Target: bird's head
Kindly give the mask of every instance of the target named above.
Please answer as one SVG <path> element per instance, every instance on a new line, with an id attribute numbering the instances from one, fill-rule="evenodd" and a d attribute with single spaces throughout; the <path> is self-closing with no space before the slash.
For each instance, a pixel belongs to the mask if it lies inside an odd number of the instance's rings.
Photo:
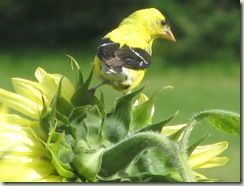
<path id="1" fill-rule="evenodd" d="M 176 40 L 170 28 L 169 22 L 167 18 L 158 10 L 154 8 L 147 8 L 149 9 L 145 9 L 139 10 L 131 14 L 127 19 L 127 21 L 130 20 L 132 24 L 134 24 L 135 27 L 140 24 L 145 28 L 147 33 L 149 33 L 152 38 L 154 39 L 160 37 L 168 40 L 175 41 L 177 41 Z"/>

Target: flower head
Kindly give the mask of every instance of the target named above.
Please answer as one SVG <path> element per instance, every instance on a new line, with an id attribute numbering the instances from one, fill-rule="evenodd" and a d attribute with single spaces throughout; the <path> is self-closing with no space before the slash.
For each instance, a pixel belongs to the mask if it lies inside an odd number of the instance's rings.
<path id="1" fill-rule="evenodd" d="M 77 81 L 75 87 L 65 76 L 58 74 L 50 74 L 38 67 L 35 73 L 37 82 L 16 78 L 12 79 L 16 94 L 0 88 L 0 133 L 0 170 L 0 181 L 26 181 L 115 181 L 195 181 L 196 176 L 201 178 L 197 181 L 208 180 L 204 176 L 193 172 L 193 170 L 224 165 L 229 160 L 224 157 L 216 157 L 227 148 L 228 142 L 223 142 L 199 147 L 199 142 L 187 149 L 181 149 L 179 144 L 185 144 L 189 124 L 184 124 L 173 126 L 165 126 L 175 117 L 177 113 L 158 123 L 153 123 L 152 118 L 155 111 L 154 102 L 155 94 L 150 98 L 141 93 L 140 97 L 134 102 L 134 98 L 141 92 L 143 88 L 117 98 L 114 109 L 109 112 L 105 109 L 103 102 L 89 92 L 88 88 L 93 74 L 84 82 L 79 67 L 72 57 L 71 59 L 76 68 Z M 12 108 L 22 114 L 7 114 L 6 107 Z"/>

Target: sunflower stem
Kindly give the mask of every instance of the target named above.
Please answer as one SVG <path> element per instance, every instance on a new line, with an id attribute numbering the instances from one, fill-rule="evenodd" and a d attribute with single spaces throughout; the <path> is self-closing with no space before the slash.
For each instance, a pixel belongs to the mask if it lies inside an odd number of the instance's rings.
<path id="1" fill-rule="evenodd" d="M 135 135 L 123 141 L 109 149 L 104 153 L 102 161 L 101 170 L 99 175 L 103 177 L 109 177 L 113 175 L 118 171 L 126 168 L 133 160 L 136 156 L 142 152 L 147 149 L 153 148 L 157 148 L 164 152 L 167 156 L 174 167 L 178 170 L 183 182 L 194 182 L 196 181 L 194 177 L 193 173 L 188 163 L 187 157 L 186 153 L 182 153 L 179 149 L 170 139 L 163 135 L 151 132 L 142 132 Z M 121 154 L 126 154 L 127 151 L 127 158 L 121 159 Z M 120 158 L 120 161 L 112 161 Z M 128 155 L 128 149 L 130 149 L 130 153 Z M 111 161 L 115 162 L 112 165 L 111 162 Z"/>
<path id="2" fill-rule="evenodd" d="M 179 162 L 178 171 L 179 171 L 184 182 L 196 182 L 196 180 L 193 174 L 193 171 L 192 171 L 190 166 L 188 162 L 188 157 L 187 159 L 186 153 L 178 153 L 178 164 Z"/>

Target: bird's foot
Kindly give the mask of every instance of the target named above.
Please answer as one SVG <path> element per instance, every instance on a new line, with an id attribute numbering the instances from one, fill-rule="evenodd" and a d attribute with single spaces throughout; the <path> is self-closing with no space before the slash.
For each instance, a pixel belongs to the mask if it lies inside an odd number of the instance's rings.
<path id="1" fill-rule="evenodd" d="M 96 89 L 105 84 L 106 84 L 107 80 L 103 79 L 103 81 L 101 83 L 94 87 L 88 90 L 88 92 L 91 94 L 89 95 L 94 95 L 96 90 Z"/>

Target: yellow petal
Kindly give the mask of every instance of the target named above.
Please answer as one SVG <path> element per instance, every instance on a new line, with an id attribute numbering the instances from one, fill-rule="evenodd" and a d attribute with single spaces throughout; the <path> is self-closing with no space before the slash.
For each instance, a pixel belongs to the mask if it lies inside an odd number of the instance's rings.
<path id="1" fill-rule="evenodd" d="M 36 69 L 35 76 L 40 84 L 42 84 L 44 88 L 48 90 L 47 96 L 48 94 L 50 97 L 51 100 L 57 92 L 59 84 L 59 82 L 61 78 L 62 77 L 56 78 L 58 77 L 54 77 L 46 72 L 46 71 L 39 67 Z"/>
<path id="2" fill-rule="evenodd" d="M 139 100 L 138 98 L 133 105 L 134 106 L 136 106 L 145 102 L 149 99 L 148 98 L 145 94 L 141 93 L 140 94 Z"/>
<path id="3" fill-rule="evenodd" d="M 209 162 L 211 162 L 214 158 L 220 154 L 225 150 L 228 148 L 228 142 L 221 142 L 219 143 L 212 144 L 210 145 L 200 146 L 196 147 L 196 148 L 193 152 L 189 158 L 189 163 L 192 168 L 193 169 L 197 169 L 200 167 L 202 167 Z"/>
<path id="4" fill-rule="evenodd" d="M 59 74 L 50 74 L 48 73 L 44 70 L 39 67 L 40 68 L 37 68 L 35 75 L 40 84 L 42 84 L 42 86 L 49 89 L 49 93 L 46 95 L 50 95 L 52 92 L 51 99 L 57 91 L 61 80 L 62 80 L 61 87 L 61 96 L 62 96 L 67 100 L 69 101 L 73 95 L 74 93 L 74 87 L 72 83 L 64 76 Z"/>
<path id="5" fill-rule="evenodd" d="M 39 103 L 37 104 L 42 104 L 42 98 L 44 91 L 40 85 L 39 83 L 19 78 L 12 78 L 12 82 L 14 89 L 16 93 L 25 97 L 33 101 Z"/>
<path id="6" fill-rule="evenodd" d="M 39 83 L 40 81 L 40 84 L 43 80 L 43 79 L 47 74 L 47 72 L 43 69 L 39 67 L 38 67 L 35 72 L 35 76 Z"/>
<path id="7" fill-rule="evenodd" d="M 19 116 L 10 114 L 6 114 L 4 117 L 4 121 L 0 125 L 0 182 L 18 182 L 22 181 L 26 182 L 38 180 L 48 176 L 56 171 L 53 166 L 49 160 L 43 159 L 44 155 L 43 148 L 33 135 L 30 129 L 30 126 L 34 127 L 37 124 L 32 122 Z"/>
<path id="8" fill-rule="evenodd" d="M 53 166 L 49 160 L 46 160 L 38 158 L 32 158 L 20 156 L 8 157 L 10 156 L 5 156 L 1 158 L 0 165 L 0 181 L 3 182 L 30 182 L 44 178 L 53 173 L 55 170 Z"/>
<path id="9" fill-rule="evenodd" d="M 5 115 L 7 112 L 7 107 L 6 109 L 5 105 L 3 105 L 0 101 L 0 124 L 4 122 L 5 120 Z"/>
<path id="10" fill-rule="evenodd" d="M 64 177 L 57 175 L 47 175 L 49 176 L 40 179 L 34 180 L 37 182 L 64 182 L 65 181 Z"/>
<path id="11" fill-rule="evenodd" d="M 206 179 L 208 178 L 203 175 L 199 173 L 195 172 L 193 172 L 196 178 L 197 176 L 199 180 L 200 179 Z"/>
<path id="12" fill-rule="evenodd" d="M 30 131 L 30 127 L 31 125 L 34 126 L 37 124 L 30 124 L 31 122 L 26 119 L 19 117 L 21 116 L 14 115 L 10 114 L 12 115 L 7 115 L 7 117 L 5 117 L 5 122 L 0 124 L 0 154 L 2 154 L 10 156 L 16 155 L 17 156 L 34 156 L 34 157 L 43 155 L 43 149 L 41 145 L 36 139 L 33 135 L 31 129 Z M 11 122 L 9 122 L 9 118 L 11 118 Z M 25 125 L 21 125 L 24 121 Z M 29 124 L 29 126 L 25 126 Z"/>
<path id="13" fill-rule="evenodd" d="M 53 76 L 49 74 L 47 74 L 40 83 L 44 85 L 43 86 L 49 89 L 49 91 L 53 93 L 53 95 L 57 92 L 59 84 L 61 77 L 59 78 L 58 79 Z"/>
<path id="14" fill-rule="evenodd" d="M 39 123 L 38 122 L 34 122 L 20 116 L 15 114 L 6 114 L 4 115 L 5 121 L 5 123 L 12 124 L 14 127 L 14 125 L 18 126 L 27 127 L 39 127 Z M 0 127 L 2 126 L 1 124 Z"/>
<path id="15" fill-rule="evenodd" d="M 178 131 L 185 126 L 187 125 L 185 124 L 181 124 L 177 125 L 167 126 L 163 127 L 162 134 L 166 135 L 167 136 L 168 136 Z"/>
<path id="16" fill-rule="evenodd" d="M 225 157 L 217 157 L 213 158 L 213 159 L 206 163 L 201 166 L 201 165 L 196 168 L 198 169 L 202 169 L 216 167 L 225 165 L 227 162 L 228 164 L 229 158 Z"/>
<path id="17" fill-rule="evenodd" d="M 28 80 L 17 78 L 12 78 L 12 83 L 14 88 L 16 92 L 17 93 L 37 103 L 42 105 L 43 103 L 42 97 L 43 98 L 44 98 L 46 104 L 49 105 L 50 103 L 57 91 L 57 87 L 53 89 L 53 87 L 48 85 L 44 85 L 41 83 L 33 82 Z"/>
<path id="18" fill-rule="evenodd" d="M 65 99 L 69 101 L 72 97 L 74 93 L 75 88 L 74 87 L 72 83 L 65 77 L 63 77 L 61 87 L 61 94 Z"/>
<path id="19" fill-rule="evenodd" d="M 5 105 L 26 115 L 32 118 L 38 119 L 39 118 L 39 114 L 42 109 L 42 105 L 39 104 L 23 96 L 7 91 L 3 89 L 0 89 L 0 102 L 4 103 Z"/>

